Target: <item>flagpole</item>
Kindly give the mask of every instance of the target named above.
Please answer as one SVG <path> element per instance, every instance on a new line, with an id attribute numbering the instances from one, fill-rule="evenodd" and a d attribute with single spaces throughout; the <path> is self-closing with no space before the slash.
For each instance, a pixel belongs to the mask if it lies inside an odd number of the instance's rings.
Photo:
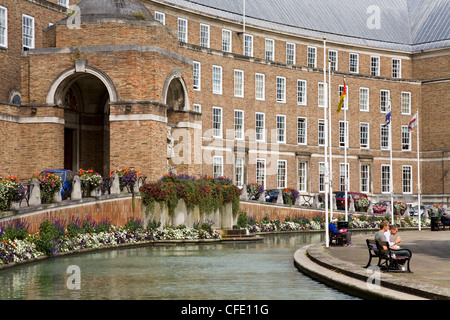
<path id="1" fill-rule="evenodd" d="M 421 231 L 421 188 L 420 169 L 420 158 L 419 149 L 420 151 L 419 144 L 419 113 L 417 108 L 416 118 L 417 124 L 417 164 L 418 184 L 418 205 L 419 225 L 419 231 Z"/>
<path id="2" fill-rule="evenodd" d="M 330 221 L 332 220 L 333 216 L 333 187 L 332 183 L 333 177 L 332 171 L 333 173 L 332 166 L 332 149 L 331 136 L 332 138 L 331 129 L 331 62 L 328 58 L 329 69 L 328 67 L 329 72 L 328 73 L 329 77 L 328 86 L 328 119 L 328 125 L 329 125 L 328 129 L 329 141 L 328 139 L 329 151 L 329 173 L 330 179 L 329 177 L 330 198 Z"/>
<path id="3" fill-rule="evenodd" d="M 324 107 L 324 136 L 325 140 L 324 151 L 324 173 L 325 195 L 325 231 L 326 235 L 325 239 L 327 249 L 329 246 L 329 231 L 328 212 L 328 208 L 329 202 L 328 197 L 329 187 L 328 183 L 329 183 L 328 171 L 327 148 L 327 139 L 328 141 L 327 134 L 328 136 L 327 129 L 327 120 L 326 113 L 327 99 L 326 66 L 326 39 L 324 36 L 323 40 L 324 46 L 324 53 L 323 55 L 324 59 L 323 63 L 324 75 L 323 91 Z"/>
<path id="4" fill-rule="evenodd" d="M 393 195 L 393 175 L 392 154 L 392 110 L 391 99 L 389 99 L 389 106 L 390 110 L 387 111 L 391 113 L 390 115 L 389 126 L 389 136 L 390 156 L 390 181 L 390 185 L 391 207 L 391 223 L 394 224 L 394 216 Z"/>
<path id="5" fill-rule="evenodd" d="M 346 111 L 348 107 L 348 100 L 347 85 L 344 76 L 344 84 L 346 92 L 346 95 L 344 99 L 344 145 L 345 143 L 344 150 L 344 171 L 345 193 L 345 221 L 348 222 L 348 191 L 347 162 L 347 158 L 348 136 L 348 132 L 346 116 Z"/>

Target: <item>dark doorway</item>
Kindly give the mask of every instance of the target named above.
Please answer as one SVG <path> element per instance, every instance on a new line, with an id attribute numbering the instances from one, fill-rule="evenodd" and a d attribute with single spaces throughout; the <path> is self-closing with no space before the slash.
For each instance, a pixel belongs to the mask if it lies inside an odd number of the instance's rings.
<path id="1" fill-rule="evenodd" d="M 64 98 L 62 100 L 64 104 L 65 113 L 64 150 L 64 166 L 76 173 L 79 169 L 94 170 L 103 176 L 109 176 L 110 157 L 109 136 L 109 96 L 107 88 L 101 80 L 93 75 L 85 73 L 76 73 L 64 83 L 65 87 L 61 92 Z"/>
<path id="2" fill-rule="evenodd" d="M 69 169 L 73 170 L 73 151 L 74 143 L 73 145 L 74 137 L 74 130 L 69 128 L 65 128 L 64 131 L 64 169 Z"/>

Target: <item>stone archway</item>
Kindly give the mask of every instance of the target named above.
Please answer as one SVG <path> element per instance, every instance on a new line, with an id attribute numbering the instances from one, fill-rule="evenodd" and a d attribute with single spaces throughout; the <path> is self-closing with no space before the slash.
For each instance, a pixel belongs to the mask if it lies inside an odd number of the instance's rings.
<path id="1" fill-rule="evenodd" d="M 109 103 L 116 100 L 115 90 L 109 79 L 97 70 L 85 68 L 81 71 L 74 68 L 65 71 L 54 81 L 47 97 L 47 102 L 64 108 L 64 167 L 75 172 L 81 168 L 86 169 L 92 169 L 98 172 L 103 176 L 109 176 L 110 164 L 110 143 L 109 120 Z"/>
<path id="2" fill-rule="evenodd" d="M 187 87 L 184 80 L 181 76 L 181 70 L 175 70 L 166 78 L 163 89 L 163 101 L 167 106 L 169 110 L 184 111 L 190 110 L 190 106 Z"/>

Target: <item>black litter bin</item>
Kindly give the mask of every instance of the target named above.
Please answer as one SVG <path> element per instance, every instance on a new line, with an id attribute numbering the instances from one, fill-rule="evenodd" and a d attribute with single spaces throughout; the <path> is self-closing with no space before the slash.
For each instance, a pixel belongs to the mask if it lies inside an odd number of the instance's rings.
<path id="1" fill-rule="evenodd" d="M 344 229 L 348 229 L 348 222 L 346 221 L 338 221 L 337 224 L 337 229 L 339 230 Z"/>
<path id="2" fill-rule="evenodd" d="M 431 216 L 431 231 L 437 231 L 439 230 L 438 221 L 438 217 L 436 216 Z"/>

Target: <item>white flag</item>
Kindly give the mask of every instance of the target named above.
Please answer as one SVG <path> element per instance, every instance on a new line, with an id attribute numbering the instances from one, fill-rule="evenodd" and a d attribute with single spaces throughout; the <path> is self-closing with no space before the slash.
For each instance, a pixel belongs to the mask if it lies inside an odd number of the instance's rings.
<path id="1" fill-rule="evenodd" d="M 413 128 L 416 127 L 417 123 L 417 112 L 412 118 L 409 123 L 408 128 L 409 131 L 413 131 Z"/>

